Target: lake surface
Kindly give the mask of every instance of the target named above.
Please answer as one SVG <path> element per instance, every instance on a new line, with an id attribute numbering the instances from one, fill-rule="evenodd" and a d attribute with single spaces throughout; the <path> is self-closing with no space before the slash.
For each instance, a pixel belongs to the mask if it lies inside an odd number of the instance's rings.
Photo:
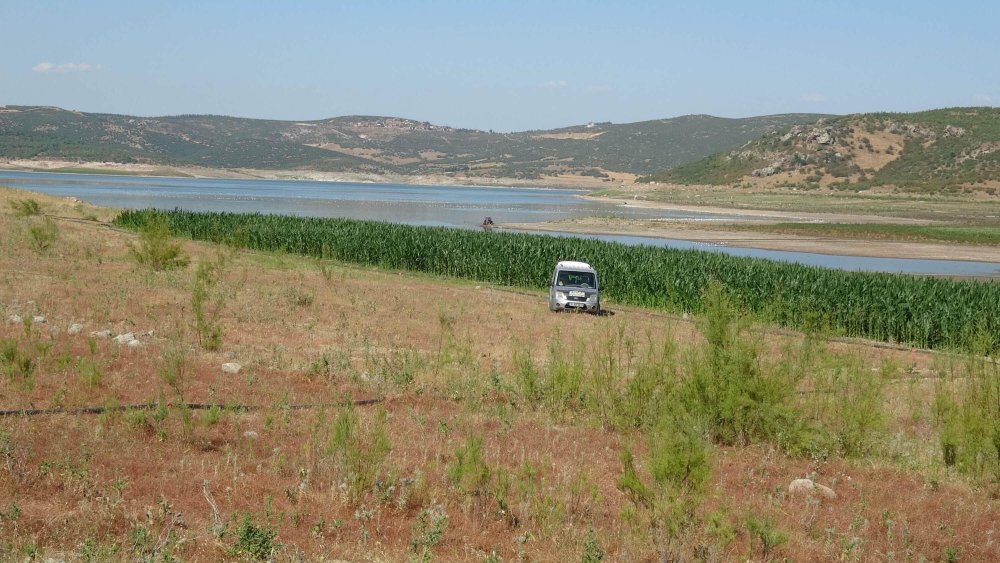
<path id="1" fill-rule="evenodd" d="M 461 228 L 476 228 L 487 215 L 497 223 L 527 223 L 595 216 L 637 219 L 682 218 L 686 219 L 740 221 L 741 216 L 713 213 L 682 212 L 626 207 L 611 203 L 581 199 L 582 190 L 496 187 L 435 186 L 309 181 L 198 179 L 0 171 L 0 184 L 60 196 L 73 196 L 97 205 L 125 208 L 178 208 L 197 211 L 257 212 L 322 217 L 340 217 Z M 571 235 L 564 233 L 545 233 L 555 236 L 582 236 L 626 244 L 706 250 L 733 255 L 771 259 L 839 269 L 956 276 L 1000 277 L 1000 264 L 984 262 L 857 257 L 732 247 L 680 240 L 612 235 Z"/>
<path id="2" fill-rule="evenodd" d="M 492 187 L 434 186 L 311 181 L 199 179 L 0 171 L 0 183 L 59 196 L 74 196 L 97 205 L 124 208 L 179 208 L 198 211 L 258 212 L 308 216 L 366 219 L 420 225 L 475 228 L 489 215 L 497 223 L 538 222 L 592 216 L 610 216 L 643 219 L 662 217 L 714 220 L 741 220 L 735 215 L 689 212 L 668 212 L 619 206 L 609 203 L 586 200 L 576 197 L 588 192 L 582 190 Z"/>

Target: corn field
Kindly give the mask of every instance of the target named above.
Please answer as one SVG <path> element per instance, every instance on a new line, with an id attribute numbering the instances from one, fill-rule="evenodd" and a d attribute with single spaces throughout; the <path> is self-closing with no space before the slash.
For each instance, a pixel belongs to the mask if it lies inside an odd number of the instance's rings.
<path id="1" fill-rule="evenodd" d="M 1000 346 L 1000 283 L 955 280 L 883 273 L 853 272 L 700 251 L 634 246 L 588 239 L 516 233 L 486 232 L 341 219 L 313 218 L 273 215 L 141 210 L 124 212 L 115 219 L 115 225 L 135 230 L 157 215 L 165 217 L 175 235 L 257 250 L 278 251 L 393 269 L 412 270 L 509 286 L 546 289 L 555 263 L 560 260 L 579 260 L 591 263 L 600 272 L 603 298 L 619 303 L 669 310 L 699 312 L 702 294 L 713 279 L 720 283 L 739 306 L 761 320 L 799 329 L 822 327 L 834 333 L 930 348 L 960 348 L 974 337 L 994 351 Z"/>

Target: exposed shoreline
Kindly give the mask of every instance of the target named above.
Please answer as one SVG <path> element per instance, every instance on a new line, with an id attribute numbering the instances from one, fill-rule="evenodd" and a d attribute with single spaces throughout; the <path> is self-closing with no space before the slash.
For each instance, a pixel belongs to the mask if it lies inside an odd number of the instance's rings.
<path id="1" fill-rule="evenodd" d="M 229 179 L 339 182 L 348 183 L 376 183 L 410 185 L 465 187 L 518 187 L 522 188 L 596 190 L 609 187 L 608 183 L 593 178 L 570 176 L 548 177 L 533 180 L 499 177 L 478 177 L 435 175 L 411 175 L 329 172 L 314 170 L 229 169 L 189 166 L 180 166 L 94 162 L 77 162 L 54 160 L 0 160 L 0 170 L 49 173 L 82 174 L 100 176 L 171 178 Z"/>
<path id="2" fill-rule="evenodd" d="M 667 239 L 703 243 L 722 246 L 831 255 L 885 258 L 968 261 L 1000 264 L 1000 248 L 993 246 L 983 246 L 956 244 L 835 238 L 734 231 L 721 229 L 714 229 L 704 223 L 679 220 L 661 221 L 631 221 L 616 219 L 588 218 L 587 219 L 551 222 L 504 224 L 504 228 L 528 231 L 631 236 Z"/>
<path id="3" fill-rule="evenodd" d="M 792 221 L 793 222 L 846 223 L 919 224 L 930 224 L 934 221 L 908 218 L 866 214 L 790 211 L 713 206 L 687 205 L 641 199 L 630 199 L 589 195 L 579 196 L 590 201 L 618 204 L 622 206 L 671 211 L 702 213 L 713 213 L 745 217 L 750 221 L 759 223 Z"/>

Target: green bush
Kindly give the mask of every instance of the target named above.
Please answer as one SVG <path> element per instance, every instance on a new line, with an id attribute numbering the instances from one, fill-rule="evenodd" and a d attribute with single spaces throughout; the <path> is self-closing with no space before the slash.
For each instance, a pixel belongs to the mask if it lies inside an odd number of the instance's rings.
<path id="1" fill-rule="evenodd" d="M 787 542 L 787 535 L 776 528 L 774 521 L 770 518 L 763 518 L 753 514 L 747 515 L 746 527 L 751 540 L 751 547 L 759 540 L 763 560 L 768 560 L 775 548 Z"/>
<path id="2" fill-rule="evenodd" d="M 47 252 L 54 244 L 59 237 L 59 228 L 53 220 L 45 216 L 41 221 L 37 221 L 30 225 L 28 229 L 29 239 L 29 244 L 34 251 L 40 253 Z"/>
<path id="3" fill-rule="evenodd" d="M 138 247 L 129 243 L 129 252 L 136 262 L 155 271 L 162 271 L 182 268 L 188 265 L 190 259 L 184 255 L 179 243 L 173 242 L 169 223 L 163 216 L 152 217 L 139 228 L 140 236 L 140 243 Z"/>
<path id="4" fill-rule="evenodd" d="M 363 499 L 380 477 L 385 459 L 391 450 L 391 444 L 386 430 L 387 414 L 384 409 L 379 409 L 367 427 L 362 427 L 357 412 L 352 403 L 347 403 L 340 411 L 334 423 L 326 452 L 337 460 L 347 487 L 347 501 L 353 506 L 357 506 Z"/>
<path id="5" fill-rule="evenodd" d="M 191 297 L 192 307 L 195 317 L 195 326 L 200 345 L 207 350 L 219 350 L 222 340 L 222 327 L 218 319 L 225 301 L 224 294 L 216 290 L 218 282 L 218 273 L 220 265 L 202 261 L 198 265 L 195 271 Z"/>
<path id="6" fill-rule="evenodd" d="M 449 482 L 464 495 L 481 495 L 486 492 L 491 478 L 491 472 L 489 467 L 486 463 L 482 453 L 483 441 L 481 437 L 468 436 L 464 445 L 455 450 L 455 460 L 449 467 L 447 473 Z"/>
<path id="7" fill-rule="evenodd" d="M 582 555 L 581 559 L 581 563 L 599 563 L 604 560 L 604 553 L 597 541 L 597 538 L 593 528 L 590 527 L 586 536 Z"/>
<path id="8" fill-rule="evenodd" d="M 235 542 L 230 551 L 231 556 L 242 556 L 261 561 L 268 561 L 272 559 L 276 551 L 280 547 L 275 541 L 278 532 L 265 526 L 257 526 L 251 518 L 250 514 L 246 513 L 235 531 L 236 537 Z"/>
<path id="9" fill-rule="evenodd" d="M 439 507 L 435 506 L 430 509 L 423 509 L 418 513 L 417 521 L 413 527 L 410 545 L 410 550 L 416 557 L 417 561 L 427 562 L 432 560 L 432 549 L 440 542 L 448 523 L 448 515 Z"/>
<path id="10" fill-rule="evenodd" d="M 9 204 L 10 207 L 16 216 L 21 217 L 36 216 L 42 214 L 41 206 L 37 200 L 30 198 L 10 201 Z"/>
<path id="11" fill-rule="evenodd" d="M 783 433 L 795 425 L 796 414 L 791 404 L 797 382 L 790 374 L 777 370 L 769 371 L 763 368 L 760 343 L 742 334 L 739 314 L 735 305 L 720 285 L 712 283 L 705 297 L 705 312 L 700 321 L 708 345 L 700 352 L 694 355 L 689 368 L 689 379 L 679 391 L 688 411 L 707 422 L 707 430 L 713 441 L 729 445 L 737 444 L 742 445 L 763 441 L 779 441 Z"/>
<path id="12" fill-rule="evenodd" d="M 946 465 L 953 465 L 961 472 L 979 480 L 990 483 L 995 487 L 1000 487 L 1000 367 L 995 358 L 986 357 L 981 350 L 968 356 L 962 374 L 948 374 L 937 382 L 934 405 L 935 421 L 940 433 L 942 459 Z"/>

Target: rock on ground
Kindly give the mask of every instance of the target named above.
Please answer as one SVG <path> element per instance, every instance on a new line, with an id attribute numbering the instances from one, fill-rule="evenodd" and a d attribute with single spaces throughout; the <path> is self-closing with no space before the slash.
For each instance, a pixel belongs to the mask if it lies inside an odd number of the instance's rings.
<path id="1" fill-rule="evenodd" d="M 222 364 L 221 368 L 223 372 L 233 374 L 238 374 L 242 367 L 239 363 L 233 362 L 228 362 L 223 364 Z"/>
<path id="2" fill-rule="evenodd" d="M 67 334 L 74 335 L 79 334 L 83 329 L 83 325 L 79 323 L 74 323 L 69 326 L 67 330 Z"/>
<path id="3" fill-rule="evenodd" d="M 830 487 L 815 483 L 809 479 L 795 479 L 788 485 L 788 493 L 792 495 L 803 494 L 816 494 L 828 499 L 834 499 L 837 495 Z"/>
<path id="4" fill-rule="evenodd" d="M 24 322 L 21 316 L 16 314 L 12 314 L 8 317 L 8 321 L 15 324 Z"/>
<path id="5" fill-rule="evenodd" d="M 90 333 L 90 336 L 95 338 L 106 339 L 111 337 L 112 332 L 109 330 L 101 330 L 99 331 L 94 331 Z"/>
<path id="6" fill-rule="evenodd" d="M 127 344 L 132 341 L 137 340 L 132 332 L 120 334 L 113 339 L 115 343 L 120 344 Z"/>

